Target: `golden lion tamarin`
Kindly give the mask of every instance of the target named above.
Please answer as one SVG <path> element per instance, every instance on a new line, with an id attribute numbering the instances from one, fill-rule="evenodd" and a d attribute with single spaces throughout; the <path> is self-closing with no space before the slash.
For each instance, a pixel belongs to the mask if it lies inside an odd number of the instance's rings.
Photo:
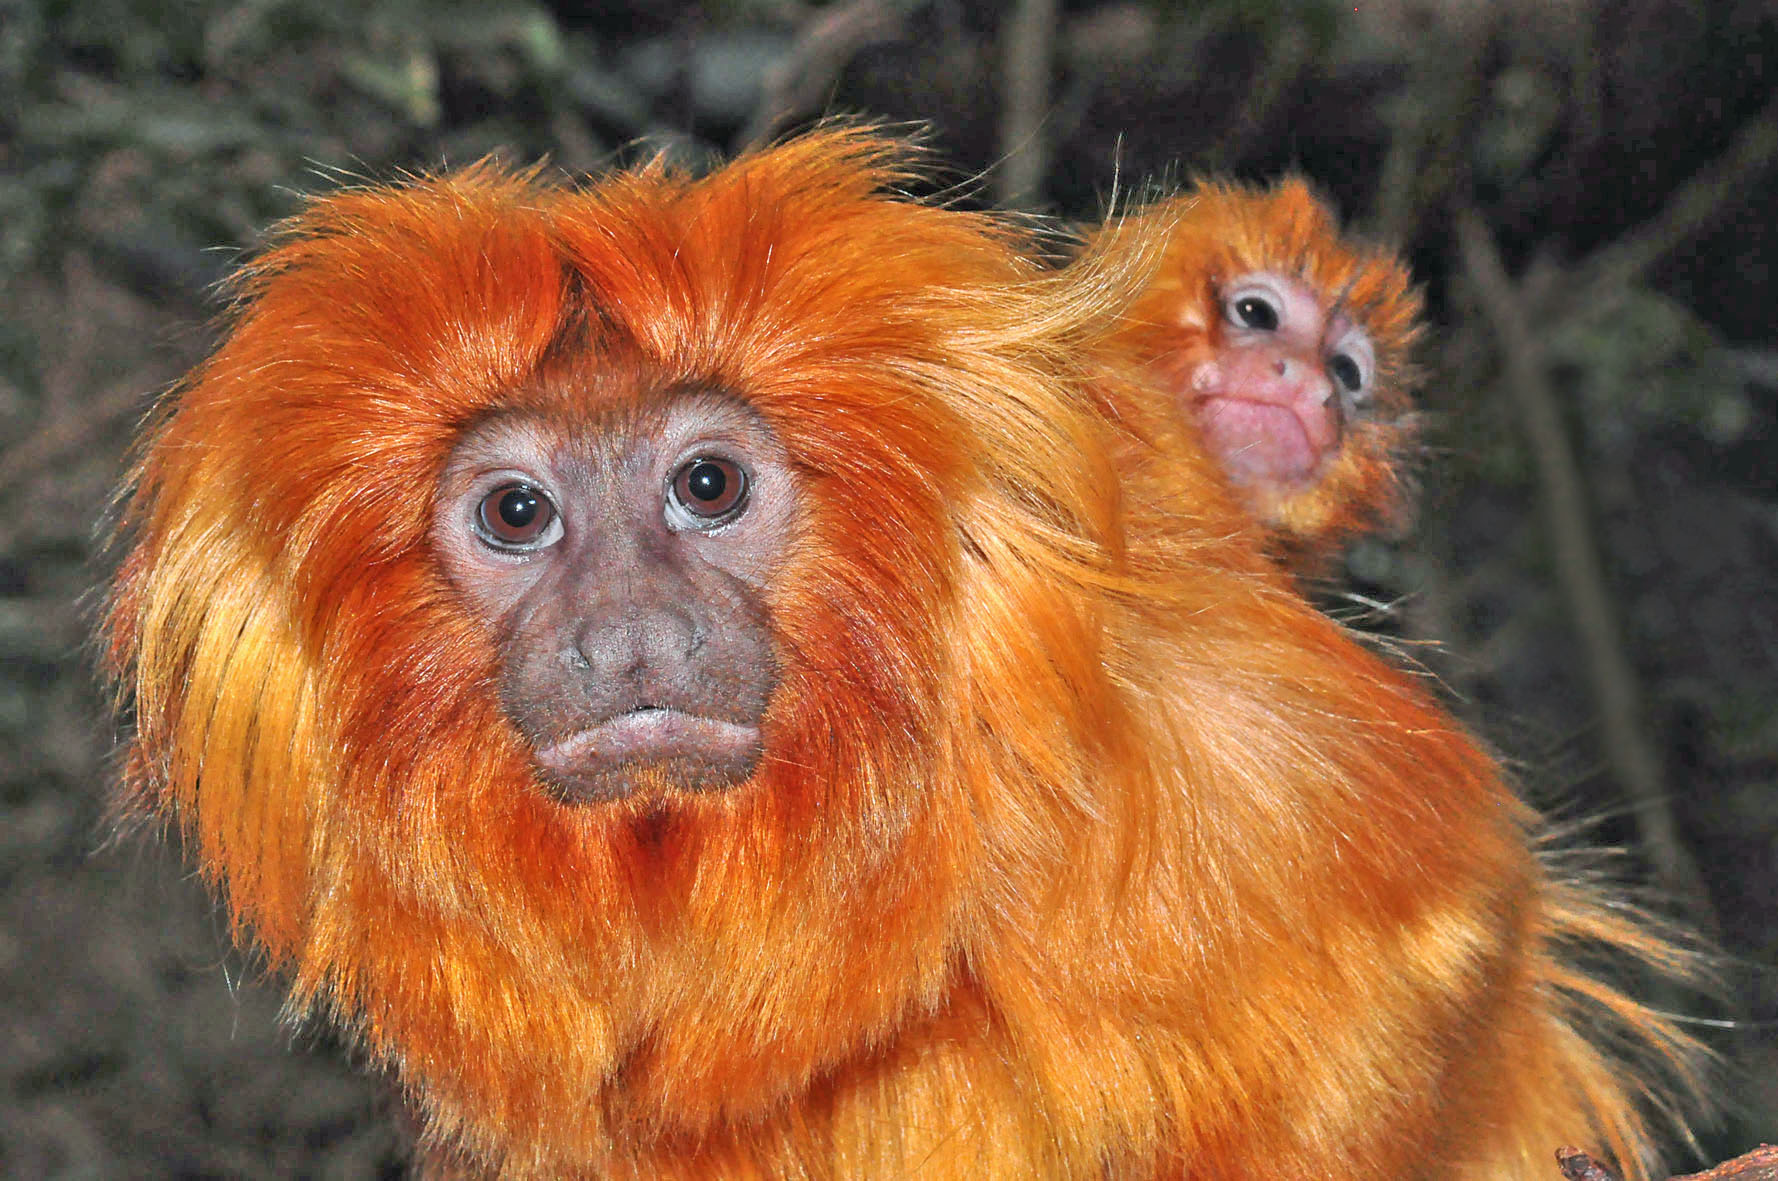
<path id="1" fill-rule="evenodd" d="M 748 155 L 700 180 L 657 163 L 577 189 L 491 168 L 315 199 L 243 275 L 230 336 L 165 406 L 144 442 L 123 516 L 128 542 L 104 624 L 109 664 L 135 722 L 125 793 L 140 811 L 174 818 L 236 925 L 291 982 L 294 1007 L 335 1021 L 409 1096 L 432 1174 L 525 1177 L 1529 1178 L 1547 1176 L 1555 1147 L 1578 1142 L 1635 1164 L 1646 1146 L 1634 1087 L 1579 1032 L 1584 1011 L 1618 1017 L 1660 1054 L 1683 1048 L 1658 1019 L 1558 962 L 1559 938 L 1618 932 L 1607 912 L 1547 877 L 1529 848 L 1527 816 L 1490 762 L 1411 679 L 1376 660 L 1302 602 L 1260 548 L 1212 458 L 1093 358 L 1095 342 L 1139 281 L 1115 250 L 1056 275 L 1037 266 L 1006 222 L 893 196 L 912 178 L 906 150 L 867 131 L 837 128 Z"/>
<path id="2" fill-rule="evenodd" d="M 1118 323 L 1112 343 L 1150 371 L 1255 515 L 1272 550 L 1300 573 L 1319 574 L 1357 535 L 1401 519 L 1406 465 L 1417 430 L 1410 399 L 1412 349 L 1423 306 L 1406 267 L 1389 251 L 1343 237 L 1332 214 L 1302 180 L 1291 177 L 1266 190 L 1210 181 L 1156 204 L 1118 232 L 1162 232 L 1164 244 L 1155 274 Z"/>

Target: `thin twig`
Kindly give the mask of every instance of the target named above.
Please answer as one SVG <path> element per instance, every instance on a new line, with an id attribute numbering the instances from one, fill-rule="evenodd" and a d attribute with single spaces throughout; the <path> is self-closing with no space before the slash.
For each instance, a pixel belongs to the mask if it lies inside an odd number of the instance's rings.
<path id="1" fill-rule="evenodd" d="M 1048 173 L 1050 147 L 1044 125 L 1050 102 L 1050 81 L 1054 61 L 1056 28 L 1059 18 L 1059 0 L 1019 0 L 1002 28 L 1002 107 L 999 137 L 1001 162 L 996 173 L 997 198 L 1004 207 L 1030 206 L 1041 202 L 1043 177 Z"/>
<path id="2" fill-rule="evenodd" d="M 1382 242 L 1409 243 L 1429 213 L 1442 207 L 1449 193 L 1463 188 L 1476 128 L 1488 107 L 1483 100 L 1489 79 L 1485 67 L 1499 27 L 1500 11 L 1489 5 L 1451 5 L 1436 33 L 1416 48 L 1415 75 L 1408 93 L 1430 95 L 1431 102 L 1406 105 L 1391 140 L 1379 175 L 1372 229 Z"/>
<path id="3" fill-rule="evenodd" d="M 1774 99 L 1739 130 L 1730 145 L 1720 156 L 1698 171 L 1675 191 L 1658 214 L 1627 235 L 1598 250 L 1580 267 L 1584 287 L 1607 291 L 1620 289 L 1720 219 L 1724 207 L 1746 198 L 1750 185 L 1778 160 L 1778 97 Z M 1564 288 L 1564 298 L 1583 306 L 1587 300 L 1574 301 L 1575 287 Z"/>
<path id="4" fill-rule="evenodd" d="M 864 48 L 898 39 L 904 33 L 904 18 L 921 4 L 907 0 L 856 0 L 820 11 L 802 27 L 788 53 L 764 72 L 762 97 L 740 138 L 740 146 L 759 145 L 795 118 L 821 110 L 844 68 Z"/>
<path id="5" fill-rule="evenodd" d="M 1313 50 L 1309 36 L 1300 24 L 1289 23 L 1267 45 L 1265 63 L 1249 86 L 1236 119 L 1207 156 L 1211 171 L 1225 170 L 1240 161 L 1266 130 L 1268 123 L 1292 85 L 1300 78 L 1311 63 Z"/>

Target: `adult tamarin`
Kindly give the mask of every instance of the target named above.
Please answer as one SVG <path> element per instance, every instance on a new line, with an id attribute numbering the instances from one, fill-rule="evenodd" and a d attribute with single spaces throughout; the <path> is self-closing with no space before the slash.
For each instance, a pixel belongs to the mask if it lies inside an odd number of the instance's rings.
<path id="1" fill-rule="evenodd" d="M 576 189 L 490 168 L 314 200 L 243 275 L 230 336 L 165 407 L 144 442 L 124 514 L 128 543 L 104 625 L 110 666 L 135 721 L 125 788 L 137 809 L 175 819 L 236 925 L 292 982 L 293 1006 L 336 1022 L 411 1098 L 432 1173 L 554 1177 L 1542 1177 L 1558 1144 L 1581 1143 L 1635 1166 L 1646 1149 L 1635 1089 L 1579 1032 L 1586 1015 L 1618 1016 L 1663 1055 L 1682 1041 L 1629 1001 L 1560 965 L 1556 940 L 1607 913 L 1547 879 L 1528 846 L 1529 818 L 1486 757 L 1421 691 L 1307 607 L 1256 543 L 1213 458 L 1101 370 L 1089 346 L 1138 281 L 1116 256 L 1047 274 L 996 218 L 908 201 L 906 150 L 862 130 L 809 134 L 694 180 L 659 162 Z"/>

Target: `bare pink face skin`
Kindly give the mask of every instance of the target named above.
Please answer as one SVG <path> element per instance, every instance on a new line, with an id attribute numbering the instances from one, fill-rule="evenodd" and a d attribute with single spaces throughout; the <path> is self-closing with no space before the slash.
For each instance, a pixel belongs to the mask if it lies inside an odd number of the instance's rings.
<path id="1" fill-rule="evenodd" d="M 1180 395 L 1198 423 L 1204 440 L 1237 486 L 1265 486 L 1286 490 L 1312 485 L 1338 451 L 1345 425 L 1370 402 L 1375 381 L 1375 353 L 1364 330 L 1298 278 L 1264 270 L 1241 275 L 1221 285 L 1222 344 L 1215 354 L 1190 369 Z"/>

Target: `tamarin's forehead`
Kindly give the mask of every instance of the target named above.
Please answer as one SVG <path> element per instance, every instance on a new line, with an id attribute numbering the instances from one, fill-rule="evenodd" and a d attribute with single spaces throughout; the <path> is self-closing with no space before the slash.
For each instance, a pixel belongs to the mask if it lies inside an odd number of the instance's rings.
<path id="1" fill-rule="evenodd" d="M 649 438 L 667 440 L 681 436 L 710 440 L 770 433 L 765 421 L 739 393 L 719 385 L 702 383 L 586 381 L 572 372 L 542 375 L 467 425 L 460 433 L 454 452 L 461 457 L 507 453 L 517 446 L 554 457 L 558 462 L 597 462 L 611 458 L 627 448 L 630 440 Z"/>
<path id="2" fill-rule="evenodd" d="M 1187 199 L 1185 229 L 1173 237 L 1169 249 L 1170 265 L 1206 274 L 1212 286 L 1256 269 L 1292 274 L 1364 319 L 1373 309 L 1409 320 L 1419 312 L 1409 272 L 1391 252 L 1342 237 L 1337 222 L 1304 181 L 1291 176 L 1269 189 L 1214 183 L 1203 185 Z"/>

